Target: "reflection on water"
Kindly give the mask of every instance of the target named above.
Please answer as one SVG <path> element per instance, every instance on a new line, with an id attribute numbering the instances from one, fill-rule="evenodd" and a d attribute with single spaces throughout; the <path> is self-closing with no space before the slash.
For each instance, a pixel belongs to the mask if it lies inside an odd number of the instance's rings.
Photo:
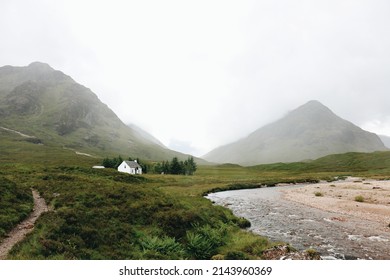
<path id="1" fill-rule="evenodd" d="M 310 247 L 315 249 L 326 259 L 383 259 L 390 260 L 390 232 L 376 222 L 363 221 L 355 217 L 320 210 L 282 199 L 279 189 L 291 187 L 272 187 L 268 188 L 232 191 L 209 194 L 208 198 L 217 204 L 230 208 L 235 215 L 245 217 L 251 222 L 252 226 L 249 230 L 260 235 L 266 236 L 272 240 L 288 242 L 296 248 L 302 250 Z"/>

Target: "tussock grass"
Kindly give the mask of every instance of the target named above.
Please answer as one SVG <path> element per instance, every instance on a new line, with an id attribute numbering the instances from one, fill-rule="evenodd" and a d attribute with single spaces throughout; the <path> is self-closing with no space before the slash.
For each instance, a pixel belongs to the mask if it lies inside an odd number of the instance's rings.
<path id="1" fill-rule="evenodd" d="M 0 175 L 0 241 L 4 238 L 7 232 L 9 231 L 28 216 L 32 210 L 33 206 L 33 200 L 31 190 L 22 184 L 17 184 L 10 180 Z"/>
<path id="2" fill-rule="evenodd" d="M 361 202 L 361 203 L 365 201 L 364 197 L 361 195 L 357 195 L 359 196 L 355 196 L 354 200 L 357 202 Z"/>
<path id="3" fill-rule="evenodd" d="M 55 211 L 46 213 L 40 217 L 34 230 L 27 238 L 13 249 L 10 257 L 14 259 L 212 259 L 258 259 L 262 257 L 262 252 L 274 245 L 266 239 L 242 230 L 251 224 L 244 219 L 235 217 L 230 210 L 214 204 L 203 196 L 208 193 L 223 190 L 270 186 L 280 183 L 293 183 L 316 182 L 320 180 L 332 181 L 340 177 L 350 175 L 385 179 L 390 177 L 390 168 L 389 153 L 358 154 L 354 153 L 329 157 L 305 163 L 280 164 L 245 167 L 235 165 L 199 166 L 195 176 L 146 174 L 141 176 L 134 176 L 118 173 L 114 170 L 96 170 L 91 168 L 102 160 L 78 155 L 69 150 L 21 141 L 17 143 L 5 137 L 0 140 L 0 162 L 2 166 L 0 173 L 2 190 L 11 191 L 3 186 L 8 184 L 18 191 L 29 193 L 31 187 L 37 188 Z M 3 234 L 31 210 L 31 206 L 25 206 L 25 214 L 15 218 L 13 212 L 17 204 L 11 204 L 0 197 L 5 206 L 0 208 L 6 220 L 13 220 L 8 226 L 0 225 Z M 23 196 L 19 203 L 32 206 L 32 197 Z M 18 194 L 9 193 L 8 199 L 14 199 Z"/>

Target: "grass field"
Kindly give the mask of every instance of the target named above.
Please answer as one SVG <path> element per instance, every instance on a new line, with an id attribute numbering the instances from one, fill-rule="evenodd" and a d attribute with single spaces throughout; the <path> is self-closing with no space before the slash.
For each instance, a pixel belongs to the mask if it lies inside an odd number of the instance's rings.
<path id="1" fill-rule="evenodd" d="M 283 164 L 276 164 L 245 167 L 230 164 L 210 166 L 199 166 L 194 176 L 145 174 L 141 176 L 133 176 L 119 173 L 114 170 L 97 170 L 90 167 L 101 163 L 101 158 L 90 158 L 59 147 L 34 144 L 3 132 L 0 144 L 0 192 L 5 195 L 0 196 L 0 241 L 6 233 L 29 213 L 32 207 L 31 188 L 37 189 L 54 210 L 45 214 L 39 219 L 33 232 L 11 251 L 10 259 L 212 259 L 261 259 L 263 251 L 274 245 L 265 238 L 241 230 L 249 225 L 248 221 L 234 216 L 230 210 L 213 204 L 202 195 L 214 191 L 257 187 L 261 185 L 274 185 L 278 183 L 313 182 L 320 180 L 329 180 L 348 175 L 386 179 L 390 179 L 390 152 L 381 152 L 369 154 L 352 153 L 330 156 L 312 162 Z"/>

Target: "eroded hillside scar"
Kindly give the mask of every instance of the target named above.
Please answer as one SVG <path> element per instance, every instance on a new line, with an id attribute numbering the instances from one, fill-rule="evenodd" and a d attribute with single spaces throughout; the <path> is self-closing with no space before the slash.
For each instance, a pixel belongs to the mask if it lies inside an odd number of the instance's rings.
<path id="1" fill-rule="evenodd" d="M 14 228 L 10 233 L 9 231 L 7 238 L 3 240 L 3 241 L 0 245 L 0 259 L 6 259 L 9 252 L 15 244 L 19 242 L 24 239 L 24 237 L 34 229 L 34 225 L 36 221 L 42 213 L 49 211 L 48 207 L 44 199 L 39 194 L 36 190 L 32 189 L 34 204 L 33 212 L 28 217 Z"/>

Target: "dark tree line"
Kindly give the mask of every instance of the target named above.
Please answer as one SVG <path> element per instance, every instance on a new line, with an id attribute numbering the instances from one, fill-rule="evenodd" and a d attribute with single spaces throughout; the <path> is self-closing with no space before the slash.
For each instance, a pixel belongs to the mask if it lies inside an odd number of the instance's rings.
<path id="1" fill-rule="evenodd" d="M 148 171 L 159 174 L 176 174 L 189 175 L 193 175 L 197 169 L 197 166 L 192 155 L 187 160 L 183 161 L 179 161 L 177 157 L 175 157 L 170 161 L 162 161 L 161 163 L 149 164 L 141 162 L 138 157 L 136 160 L 138 164 L 142 167 L 142 173 L 148 173 Z M 117 169 L 120 164 L 125 160 L 120 156 L 112 158 L 107 157 L 103 159 L 102 164 L 105 168 L 112 168 Z M 131 161 L 133 160 L 130 156 L 127 160 Z"/>
<path id="2" fill-rule="evenodd" d="M 103 159 L 102 164 L 105 168 L 118 168 L 119 165 L 123 162 L 123 158 L 121 156 L 117 156 L 119 157 L 109 158 L 107 157 Z"/>
<path id="3" fill-rule="evenodd" d="M 175 157 L 170 161 L 164 161 L 160 163 L 155 164 L 154 169 L 154 173 L 172 174 L 193 175 L 197 169 L 197 166 L 193 158 L 194 157 L 188 157 L 188 159 L 184 161 L 179 161 L 177 157 Z"/>

